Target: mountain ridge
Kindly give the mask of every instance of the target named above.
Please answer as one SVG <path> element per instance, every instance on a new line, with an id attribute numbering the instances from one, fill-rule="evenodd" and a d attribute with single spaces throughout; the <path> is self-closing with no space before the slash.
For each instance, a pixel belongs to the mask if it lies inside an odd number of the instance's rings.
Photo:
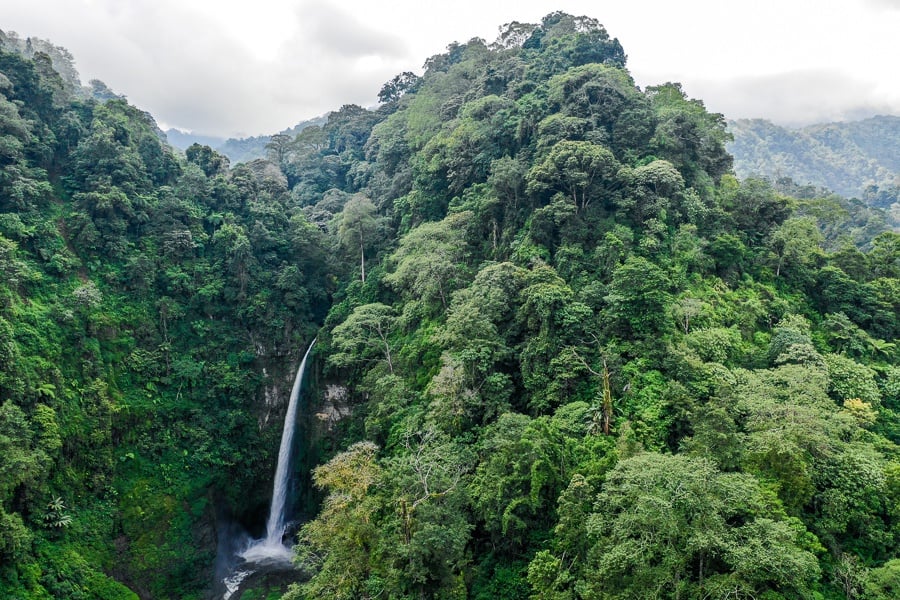
<path id="1" fill-rule="evenodd" d="M 900 116 L 882 115 L 857 121 L 816 124 L 798 128 L 781 127 L 765 119 L 729 120 L 729 130 L 735 138 L 727 146 L 735 158 L 734 170 L 741 177 L 759 176 L 775 180 L 785 176 L 802 185 L 808 184 L 829 189 L 846 197 L 865 198 L 870 185 L 880 189 L 896 188 L 900 183 Z"/>

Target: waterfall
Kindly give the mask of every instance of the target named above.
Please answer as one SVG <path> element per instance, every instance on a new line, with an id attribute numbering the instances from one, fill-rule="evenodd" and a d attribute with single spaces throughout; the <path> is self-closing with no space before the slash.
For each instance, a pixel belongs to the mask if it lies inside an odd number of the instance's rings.
<path id="1" fill-rule="evenodd" d="M 271 544 L 281 544 L 285 526 L 285 507 L 290 471 L 290 462 L 294 431 L 295 431 L 297 406 L 308 356 L 316 341 L 315 338 L 308 348 L 298 369 L 293 386 L 283 428 L 275 477 L 273 487 L 273 495 L 269 515 L 267 521 L 267 532 L 266 543 Z"/>
<path id="2" fill-rule="evenodd" d="M 296 420 L 297 407 L 308 357 L 316 342 L 315 338 L 308 348 L 298 369 L 292 389 L 283 429 L 273 487 L 273 494 L 267 521 L 266 537 L 253 542 L 240 556 L 249 562 L 291 561 L 291 549 L 283 544 L 282 540 L 286 526 L 285 519 L 285 511 L 290 472 L 290 463 Z"/>

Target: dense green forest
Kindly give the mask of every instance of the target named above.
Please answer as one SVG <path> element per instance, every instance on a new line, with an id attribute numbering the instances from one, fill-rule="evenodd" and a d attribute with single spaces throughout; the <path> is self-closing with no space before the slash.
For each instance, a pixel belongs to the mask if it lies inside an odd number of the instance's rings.
<path id="1" fill-rule="evenodd" d="M 596 20 L 554 12 L 537 24 L 510 23 L 492 45 L 476 38 L 428 59 L 422 76 L 404 72 L 384 85 L 376 111 L 347 104 L 299 133 L 270 139 L 267 159 L 236 166 L 208 146 L 192 145 L 181 156 L 165 144 L 151 117 L 123 101 L 69 90 L 46 54 L 0 51 L 0 457 L 0 596 L 15 598 L 201 598 L 211 588 L 215 511 L 222 507 L 248 522 L 266 501 L 282 414 L 265 397 L 291 371 L 308 341 L 318 334 L 316 380 L 346 390 L 338 421 L 308 442 L 316 509 L 298 533 L 297 562 L 306 576 L 284 598 L 672 599 L 893 599 L 900 593 L 900 349 L 900 239 L 879 210 L 803 187 L 734 177 L 725 120 L 671 82 L 639 90 L 626 69 L 626 53 Z"/>
<path id="2" fill-rule="evenodd" d="M 163 142 L 152 118 L 117 98 L 101 101 L 67 87 L 46 55 L 1 51 L 0 60 L 0 412 L 0 598 L 191 598 L 210 587 L 215 546 L 212 524 L 216 505 L 230 506 L 238 513 L 265 504 L 283 413 L 277 414 L 260 397 L 294 364 L 326 313 L 333 280 L 327 262 L 328 242 L 325 234 L 302 215 L 276 166 L 253 163 L 229 170 L 227 158 L 197 146 L 179 158 Z"/>

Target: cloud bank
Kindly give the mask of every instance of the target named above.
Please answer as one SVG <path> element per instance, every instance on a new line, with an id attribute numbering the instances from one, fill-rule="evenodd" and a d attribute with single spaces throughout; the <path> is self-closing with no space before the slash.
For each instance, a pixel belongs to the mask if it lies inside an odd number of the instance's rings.
<path id="1" fill-rule="evenodd" d="M 876 84 L 838 73 L 818 70 L 801 70 L 756 77 L 727 79 L 718 81 L 698 80 L 685 87 L 692 96 L 704 99 L 707 108 L 733 119 L 765 117 L 787 126 L 801 126 L 817 123 L 856 120 L 880 114 L 897 114 L 899 106 L 880 96 Z"/>
<path id="2" fill-rule="evenodd" d="M 595 0 L 523 0 L 508 7 L 472 0 L 437 3 L 407 0 L 376 3 L 357 0 L 79 0 L 0 1 L 0 28 L 47 39 L 72 51 L 84 79 L 98 78 L 156 117 L 164 125 L 222 137 L 273 133 L 348 103 L 372 105 L 382 84 L 401 71 L 419 70 L 426 59 L 450 43 L 482 35 L 490 42 L 500 24 L 514 20 L 534 22 L 555 9 L 595 17 L 624 44 L 636 81 L 643 86 L 679 80 L 691 96 L 702 98 L 709 107 L 731 118 L 763 117 L 784 125 L 843 119 L 880 113 L 900 114 L 900 81 L 894 76 L 896 56 L 900 56 L 900 0 L 849 0 L 827 3 L 816 0 L 758 0 L 753 3 L 723 3 L 719 0 L 684 0 L 676 5 L 666 0 L 597 4 Z"/>

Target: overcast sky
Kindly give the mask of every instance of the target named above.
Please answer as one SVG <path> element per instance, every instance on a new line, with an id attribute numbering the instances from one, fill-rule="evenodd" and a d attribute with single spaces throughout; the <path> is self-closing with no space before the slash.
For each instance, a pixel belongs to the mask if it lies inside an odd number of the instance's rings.
<path id="1" fill-rule="evenodd" d="M 494 41 L 500 25 L 512 21 L 535 22 L 554 9 L 597 18 L 622 44 L 629 58 L 628 67 L 640 86 L 680 80 L 688 94 L 730 118 L 759 117 L 790 125 L 860 118 L 877 114 L 900 114 L 900 0 L 759 0 L 741 2 L 721 0 L 521 0 L 505 3 L 476 0 L 170 0 L 3 0 L 0 4 L 0 29 L 47 39 L 72 51 L 83 80 L 99 78 L 140 108 L 150 111 L 164 128 L 171 126 L 198 133 L 225 136 L 273 133 L 348 103 L 372 105 L 383 82 L 406 69 L 419 73 L 426 58 L 443 50 L 448 43 L 478 37 Z"/>

